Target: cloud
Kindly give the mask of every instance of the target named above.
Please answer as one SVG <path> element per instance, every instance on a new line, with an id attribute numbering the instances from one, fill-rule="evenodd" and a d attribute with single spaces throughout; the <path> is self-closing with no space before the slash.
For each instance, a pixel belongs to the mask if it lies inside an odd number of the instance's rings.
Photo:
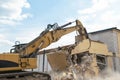
<path id="1" fill-rule="evenodd" d="M 120 25 L 119 20 L 120 22 L 120 15 L 119 6 L 120 0 L 93 0 L 91 1 L 92 5 L 90 6 L 88 7 L 90 8 L 86 8 L 79 10 L 78 9 L 78 13 L 80 17 L 80 21 L 81 19 L 85 24 L 90 32 L 95 30 L 99 30 L 112 27 L 116 27 L 116 25 L 119 29 L 120 28 L 119 25 Z"/>
<path id="2" fill-rule="evenodd" d="M 0 42 L 0 44 L 5 44 L 10 45 L 14 45 L 14 43 L 6 39 L 1 39 Z"/>
<path id="3" fill-rule="evenodd" d="M 4 44 L 13 45 L 13 43 L 11 41 L 7 40 L 5 36 L 2 34 L 0 34 L 0 44 Z"/>
<path id="4" fill-rule="evenodd" d="M 106 0 L 92 0 L 92 4 L 94 4 L 89 8 L 87 8 L 83 10 L 79 10 L 78 12 L 84 14 L 90 14 L 95 13 L 95 12 L 104 10 L 109 7 L 109 2 Z"/>
<path id="5" fill-rule="evenodd" d="M 19 21 L 20 21 L 29 17 L 31 15 L 28 13 L 23 13 L 23 9 L 26 8 L 30 8 L 30 5 L 27 0 L 0 0 L 0 24 L 14 24 Z"/>
<path id="6" fill-rule="evenodd" d="M 0 35 L 0 39 L 3 39 L 4 37 L 1 33 Z"/>
<path id="7" fill-rule="evenodd" d="M 9 52 L 12 47 L 12 46 L 15 44 L 10 41 L 6 39 L 2 39 L 1 41 L 0 39 L 0 54 L 4 52 Z"/>
<path id="8" fill-rule="evenodd" d="M 20 41 L 22 43 L 27 43 L 31 41 L 40 35 L 40 34 L 44 29 L 45 31 L 44 27 L 41 27 L 37 26 L 35 27 L 25 28 L 21 30 L 17 33 L 17 35 L 14 40 L 16 41 Z M 21 33 L 22 31 L 22 35 Z"/>
<path id="9" fill-rule="evenodd" d="M 0 35 L 0 53 L 4 52 L 8 52 L 11 48 L 12 45 L 13 47 L 14 43 L 13 42 L 7 39 L 5 35 L 1 34 Z"/>

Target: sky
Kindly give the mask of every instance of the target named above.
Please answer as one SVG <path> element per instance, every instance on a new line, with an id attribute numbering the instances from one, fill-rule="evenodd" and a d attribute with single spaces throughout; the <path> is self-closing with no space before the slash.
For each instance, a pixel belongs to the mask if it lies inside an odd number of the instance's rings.
<path id="1" fill-rule="evenodd" d="M 58 0 L 49 0 L 51 1 L 45 0 L 0 0 L 0 53 L 3 52 L 9 52 L 9 51 L 15 43 L 15 41 L 20 41 L 20 43 L 27 43 L 36 38 L 47 26 L 47 24 L 52 24 L 56 22 L 60 25 L 64 24 L 68 22 L 73 21 L 77 19 L 79 19 L 87 30 L 89 32 L 91 32 L 109 28 L 114 27 L 118 27 L 116 28 L 120 29 L 120 22 L 119 24 L 120 18 L 120 12 L 119 7 L 120 0 Z M 73 43 L 74 41 L 75 32 L 70 34 L 69 34 L 61 38 L 57 43 L 53 43 L 49 48 L 60 46 Z"/>

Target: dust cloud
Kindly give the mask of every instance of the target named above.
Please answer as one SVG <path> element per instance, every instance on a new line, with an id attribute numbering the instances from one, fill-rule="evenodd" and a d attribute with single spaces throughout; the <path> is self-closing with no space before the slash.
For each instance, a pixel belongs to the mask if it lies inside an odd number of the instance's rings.
<path id="1" fill-rule="evenodd" d="M 87 79 L 90 80 L 120 80 L 120 73 L 118 72 L 112 71 L 109 69 L 107 69 L 101 73 L 98 77 L 91 79 Z"/>
<path id="2" fill-rule="evenodd" d="M 56 72 L 54 74 L 51 75 L 52 78 L 52 80 L 120 80 L 120 73 L 119 72 L 111 71 L 110 69 L 106 69 L 106 70 L 104 70 L 103 72 L 101 72 L 101 74 L 99 76 L 96 77 L 95 76 L 93 78 L 81 78 L 81 75 L 78 75 L 78 74 L 72 74 L 73 75 L 72 77 L 70 76 L 71 74 L 67 75 L 65 73 L 56 73 Z M 69 79 L 67 79 L 69 77 Z M 67 77 L 67 78 L 64 77 Z M 73 76 L 75 76 L 73 77 Z"/>

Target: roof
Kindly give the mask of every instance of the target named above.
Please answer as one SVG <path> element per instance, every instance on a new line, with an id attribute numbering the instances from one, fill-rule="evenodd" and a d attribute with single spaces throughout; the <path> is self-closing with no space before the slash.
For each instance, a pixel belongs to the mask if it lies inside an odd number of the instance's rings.
<path id="1" fill-rule="evenodd" d="M 117 27 L 113 27 L 111 28 L 110 28 L 102 30 L 92 32 L 88 33 L 91 34 L 103 32 L 107 31 L 114 30 L 120 31 L 120 29 L 117 29 Z"/>

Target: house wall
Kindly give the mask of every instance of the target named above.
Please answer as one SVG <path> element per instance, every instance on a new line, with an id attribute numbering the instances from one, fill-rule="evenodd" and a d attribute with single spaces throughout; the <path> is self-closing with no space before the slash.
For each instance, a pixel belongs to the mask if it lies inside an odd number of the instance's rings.
<path id="1" fill-rule="evenodd" d="M 99 41 L 104 43 L 108 46 L 108 50 L 114 54 L 116 56 L 120 55 L 120 31 L 116 30 L 106 30 L 108 31 L 103 31 L 94 33 L 90 33 L 89 36 L 91 40 L 94 40 Z M 119 69 L 120 63 L 120 58 L 118 57 L 113 57 L 113 61 L 114 69 L 115 70 L 120 72 L 120 67 Z"/>
<path id="2" fill-rule="evenodd" d="M 111 30 L 107 31 L 101 32 L 103 31 L 96 33 L 90 33 L 89 36 L 91 40 L 99 41 L 105 43 L 107 45 L 110 52 L 118 53 L 118 51 L 117 47 L 118 49 L 117 44 L 117 38 L 116 33 Z"/>
<path id="3" fill-rule="evenodd" d="M 43 55 L 38 55 L 37 58 L 37 67 L 38 68 L 34 69 L 34 71 L 43 72 Z M 45 60 L 44 63 L 44 72 L 52 71 L 51 70 L 51 68 L 48 61 L 47 60 L 46 54 L 44 60 Z"/>
<path id="4" fill-rule="evenodd" d="M 117 32 L 118 44 L 118 52 L 120 56 L 120 31 L 115 31 Z"/>

